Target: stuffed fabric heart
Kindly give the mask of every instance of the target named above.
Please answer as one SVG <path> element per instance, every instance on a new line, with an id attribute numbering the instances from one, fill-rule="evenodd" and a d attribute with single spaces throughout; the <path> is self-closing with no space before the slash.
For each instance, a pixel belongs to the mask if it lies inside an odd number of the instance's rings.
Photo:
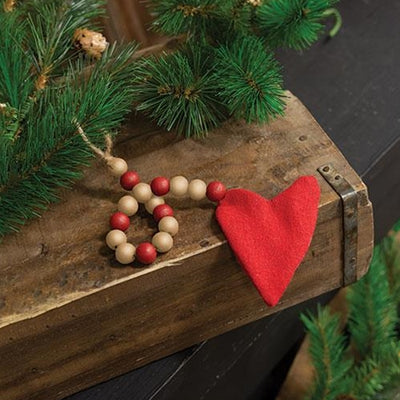
<path id="1" fill-rule="evenodd" d="M 216 211 L 216 217 L 227 239 L 239 262 L 250 277 L 266 303 L 271 306 L 276 306 L 290 282 L 296 270 L 305 256 L 310 245 L 316 225 L 320 195 L 320 190 L 317 179 L 312 176 L 304 176 L 295 181 L 290 187 L 273 199 L 268 200 L 253 192 L 242 189 L 235 189 L 229 190 L 219 204 Z"/>

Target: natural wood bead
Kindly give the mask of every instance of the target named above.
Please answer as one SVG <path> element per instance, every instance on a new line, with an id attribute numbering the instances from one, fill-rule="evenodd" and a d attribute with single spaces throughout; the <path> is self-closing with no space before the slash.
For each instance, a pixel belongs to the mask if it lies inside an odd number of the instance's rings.
<path id="1" fill-rule="evenodd" d="M 129 216 L 133 216 L 138 211 L 139 205 L 136 199 L 130 195 L 126 195 L 122 197 L 121 198 L 118 203 L 118 210 L 124 213 Z"/>
<path id="2" fill-rule="evenodd" d="M 158 227 L 159 231 L 166 232 L 173 236 L 177 234 L 179 229 L 179 224 L 177 220 L 173 217 L 171 216 L 167 216 L 162 218 L 159 222 Z"/>
<path id="3" fill-rule="evenodd" d="M 130 243 L 121 243 L 116 249 L 115 254 L 117 261 L 121 263 L 122 264 L 128 264 L 133 262 L 136 250 L 135 246 Z"/>
<path id="4" fill-rule="evenodd" d="M 191 199 L 196 200 L 201 200 L 206 197 L 206 194 L 207 186 L 205 182 L 199 179 L 195 179 L 190 182 L 188 189 L 188 192 Z"/>
<path id="5" fill-rule="evenodd" d="M 109 247 L 113 250 L 114 250 L 120 245 L 123 243 L 126 243 L 127 239 L 125 233 L 120 230 L 116 229 L 109 231 L 106 237 L 106 242 L 108 246 Z"/>
<path id="6" fill-rule="evenodd" d="M 155 207 L 156 207 L 161 204 L 165 204 L 165 200 L 161 197 L 153 196 L 150 200 L 145 203 L 145 207 L 148 213 L 152 214 Z"/>
<path id="7" fill-rule="evenodd" d="M 119 177 L 124 174 L 128 170 L 128 166 L 125 160 L 121 158 L 111 157 L 111 158 L 107 160 L 107 164 L 112 174 Z"/>
<path id="8" fill-rule="evenodd" d="M 178 197 L 184 196 L 187 193 L 189 184 L 187 179 L 183 176 L 174 176 L 170 181 L 170 193 Z"/>
<path id="9" fill-rule="evenodd" d="M 173 246 L 173 240 L 172 236 L 168 233 L 164 232 L 158 232 L 153 236 L 152 240 L 152 244 L 154 245 L 158 252 L 163 253 L 168 252 Z"/>
<path id="10" fill-rule="evenodd" d="M 139 203 L 145 203 L 150 200 L 153 195 L 150 185 L 146 183 L 138 183 L 132 190 L 133 195 Z"/>

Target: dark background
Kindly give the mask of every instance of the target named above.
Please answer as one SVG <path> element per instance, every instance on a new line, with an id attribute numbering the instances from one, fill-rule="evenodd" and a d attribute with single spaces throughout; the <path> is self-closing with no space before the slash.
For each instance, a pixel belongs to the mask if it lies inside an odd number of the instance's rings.
<path id="1" fill-rule="evenodd" d="M 333 40 L 323 39 L 303 54 L 292 52 L 283 52 L 278 55 L 284 67 L 286 87 L 299 97 L 346 156 L 351 164 L 367 183 L 374 206 L 376 235 L 379 240 L 400 215 L 400 23 L 400 2 L 396 0 L 342 0 L 339 6 L 344 22 L 343 28 Z M 225 334 L 72 396 L 67 400 L 201 400 L 262 400 L 274 399 L 304 333 L 303 328 L 298 318 L 299 312 L 308 308 L 315 308 L 317 301 L 326 302 L 331 297 L 331 293 Z"/>

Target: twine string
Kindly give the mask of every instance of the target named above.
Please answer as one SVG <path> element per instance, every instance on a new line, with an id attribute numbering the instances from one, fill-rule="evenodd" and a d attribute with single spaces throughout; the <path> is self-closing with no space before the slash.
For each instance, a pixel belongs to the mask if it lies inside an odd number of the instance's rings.
<path id="1" fill-rule="evenodd" d="M 93 144 L 88 137 L 80 125 L 76 120 L 75 123 L 77 127 L 77 131 L 82 138 L 85 143 L 87 144 L 90 149 L 106 162 L 110 161 L 113 158 L 112 153 L 112 148 L 113 144 L 112 139 L 110 134 L 106 134 L 105 137 L 105 141 L 106 147 L 105 151 L 102 150 L 98 147 Z"/>

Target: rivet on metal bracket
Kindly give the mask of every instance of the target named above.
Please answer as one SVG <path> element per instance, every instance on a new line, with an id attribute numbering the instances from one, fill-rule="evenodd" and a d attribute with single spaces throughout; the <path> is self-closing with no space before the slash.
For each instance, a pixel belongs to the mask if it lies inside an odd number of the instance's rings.
<path id="1" fill-rule="evenodd" d="M 348 181 L 330 164 L 326 164 L 317 169 L 323 177 L 341 198 L 343 213 L 343 239 L 344 285 L 345 286 L 349 285 L 357 280 L 357 250 L 358 228 L 358 196 L 356 191 Z"/>

